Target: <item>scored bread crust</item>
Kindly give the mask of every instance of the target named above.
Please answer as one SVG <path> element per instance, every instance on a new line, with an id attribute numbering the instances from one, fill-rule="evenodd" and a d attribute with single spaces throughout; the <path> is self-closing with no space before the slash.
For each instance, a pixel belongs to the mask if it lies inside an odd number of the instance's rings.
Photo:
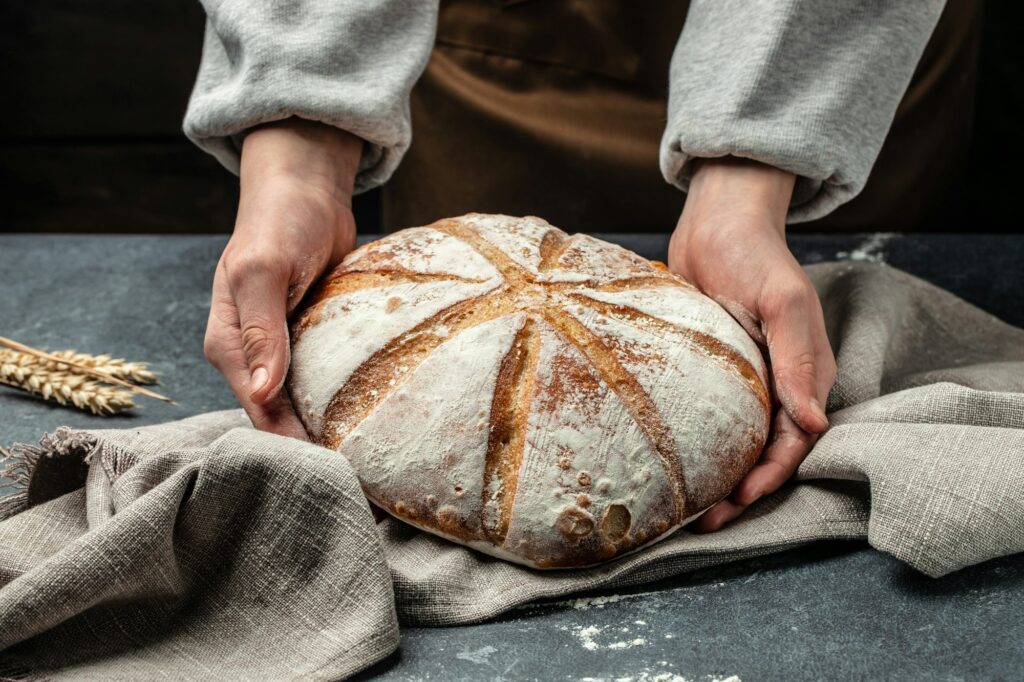
<path id="1" fill-rule="evenodd" d="M 397 518 L 493 555 L 540 568 L 582 567 L 611 559 L 664 536 L 727 495 L 757 460 L 767 437 L 771 405 L 764 362 L 757 345 L 721 307 L 662 266 L 622 248 L 582 234 L 569 235 L 537 218 L 473 214 L 395 233 L 355 250 L 321 283 L 292 327 L 292 365 L 287 383 L 295 408 L 313 440 L 349 458 L 368 497 Z"/>

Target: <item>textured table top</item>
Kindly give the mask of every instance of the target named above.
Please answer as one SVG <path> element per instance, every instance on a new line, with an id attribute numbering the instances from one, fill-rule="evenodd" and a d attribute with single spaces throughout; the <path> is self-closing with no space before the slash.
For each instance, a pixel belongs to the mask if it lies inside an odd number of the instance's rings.
<path id="1" fill-rule="evenodd" d="M 459 628 L 404 628 L 401 651 L 362 676 L 369 680 L 618 680 L 673 682 L 779 679 L 918 679 L 941 680 L 1019 679 L 1024 676 L 1024 554 L 995 560 L 934 581 L 863 543 L 828 543 L 707 570 L 629 591 L 591 595 L 521 608 L 489 623 Z M 76 349 L 149 362 L 164 377 L 160 389 L 180 402 L 176 407 L 145 399 L 136 414 L 103 420 L 47 404 L 0 386 L 0 444 L 32 440 L 62 424 L 84 427 L 131 427 L 234 406 L 233 396 L 201 354 L 213 270 L 226 236 L 70 236 L 0 235 L 0 262 L 5 296 L 0 297 L 0 334 L 39 347 Z M 1024 327 L 1024 236 L 1002 235 L 796 235 L 790 241 L 801 263 L 846 259 L 882 261 L 934 282 L 1011 323 Z M 651 258 L 663 258 L 668 237 L 660 235 L 607 236 Z"/>

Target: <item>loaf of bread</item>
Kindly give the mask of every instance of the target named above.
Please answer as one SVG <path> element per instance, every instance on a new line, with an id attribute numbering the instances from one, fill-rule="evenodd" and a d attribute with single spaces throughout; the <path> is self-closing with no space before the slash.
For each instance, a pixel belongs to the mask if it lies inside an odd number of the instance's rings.
<path id="1" fill-rule="evenodd" d="M 539 568 L 575 567 L 600 563 L 662 538 L 726 496 L 755 462 L 765 443 L 771 413 L 765 366 L 759 348 L 721 307 L 663 267 L 620 247 L 582 234 L 570 236 L 538 218 L 472 214 L 398 232 L 353 251 L 322 283 L 292 327 L 292 365 L 287 385 L 295 407 L 313 440 L 344 455 L 351 462 L 368 497 L 396 517 L 427 531 L 499 557 Z"/>

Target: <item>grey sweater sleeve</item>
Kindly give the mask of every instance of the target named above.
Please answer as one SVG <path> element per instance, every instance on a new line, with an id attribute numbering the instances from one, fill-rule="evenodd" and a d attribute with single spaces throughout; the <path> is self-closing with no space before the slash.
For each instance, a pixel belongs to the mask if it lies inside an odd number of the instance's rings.
<path id="1" fill-rule="evenodd" d="M 436 32 L 437 0 L 203 0 L 208 18 L 201 64 L 184 121 L 186 135 L 230 170 L 238 174 L 241 141 L 245 131 L 258 124 L 295 116 L 339 127 L 366 141 L 355 191 L 363 191 L 387 181 L 411 143 L 409 92 L 426 65 Z"/>
<path id="2" fill-rule="evenodd" d="M 944 5 L 944 0 L 693 0 L 671 64 L 668 120 L 661 146 L 661 170 L 667 181 L 686 191 L 694 159 L 731 155 L 753 159 L 796 173 L 798 179 L 788 219 L 793 223 L 822 217 L 858 194 L 862 190 L 911 76 Z"/>

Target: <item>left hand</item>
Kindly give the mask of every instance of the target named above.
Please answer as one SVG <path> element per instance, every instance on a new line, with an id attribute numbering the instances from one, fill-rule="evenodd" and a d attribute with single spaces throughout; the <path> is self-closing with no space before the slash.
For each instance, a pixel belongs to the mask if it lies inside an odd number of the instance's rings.
<path id="1" fill-rule="evenodd" d="M 752 502 L 779 489 L 792 475 L 809 452 L 818 436 L 829 426 L 823 408 L 835 377 L 835 362 L 826 333 L 821 305 L 813 286 L 789 250 L 785 238 L 785 220 L 795 180 L 794 175 L 757 162 L 733 158 L 700 160 L 693 175 L 684 209 L 669 245 L 669 267 L 722 305 L 770 355 L 771 390 L 778 406 L 768 443 L 758 462 L 727 498 L 716 504 L 687 528 L 699 532 L 713 532 L 740 515 Z"/>
<path id="2" fill-rule="evenodd" d="M 320 274 L 337 264 L 355 244 L 356 227 L 351 208 L 351 194 L 364 143 L 357 137 L 321 123 L 291 118 L 257 127 L 247 134 L 242 146 L 239 207 L 233 234 L 221 257 L 214 276 L 209 319 L 204 344 L 205 356 L 225 377 L 256 429 L 305 440 L 309 439 L 284 387 L 290 361 L 288 318 Z"/>

